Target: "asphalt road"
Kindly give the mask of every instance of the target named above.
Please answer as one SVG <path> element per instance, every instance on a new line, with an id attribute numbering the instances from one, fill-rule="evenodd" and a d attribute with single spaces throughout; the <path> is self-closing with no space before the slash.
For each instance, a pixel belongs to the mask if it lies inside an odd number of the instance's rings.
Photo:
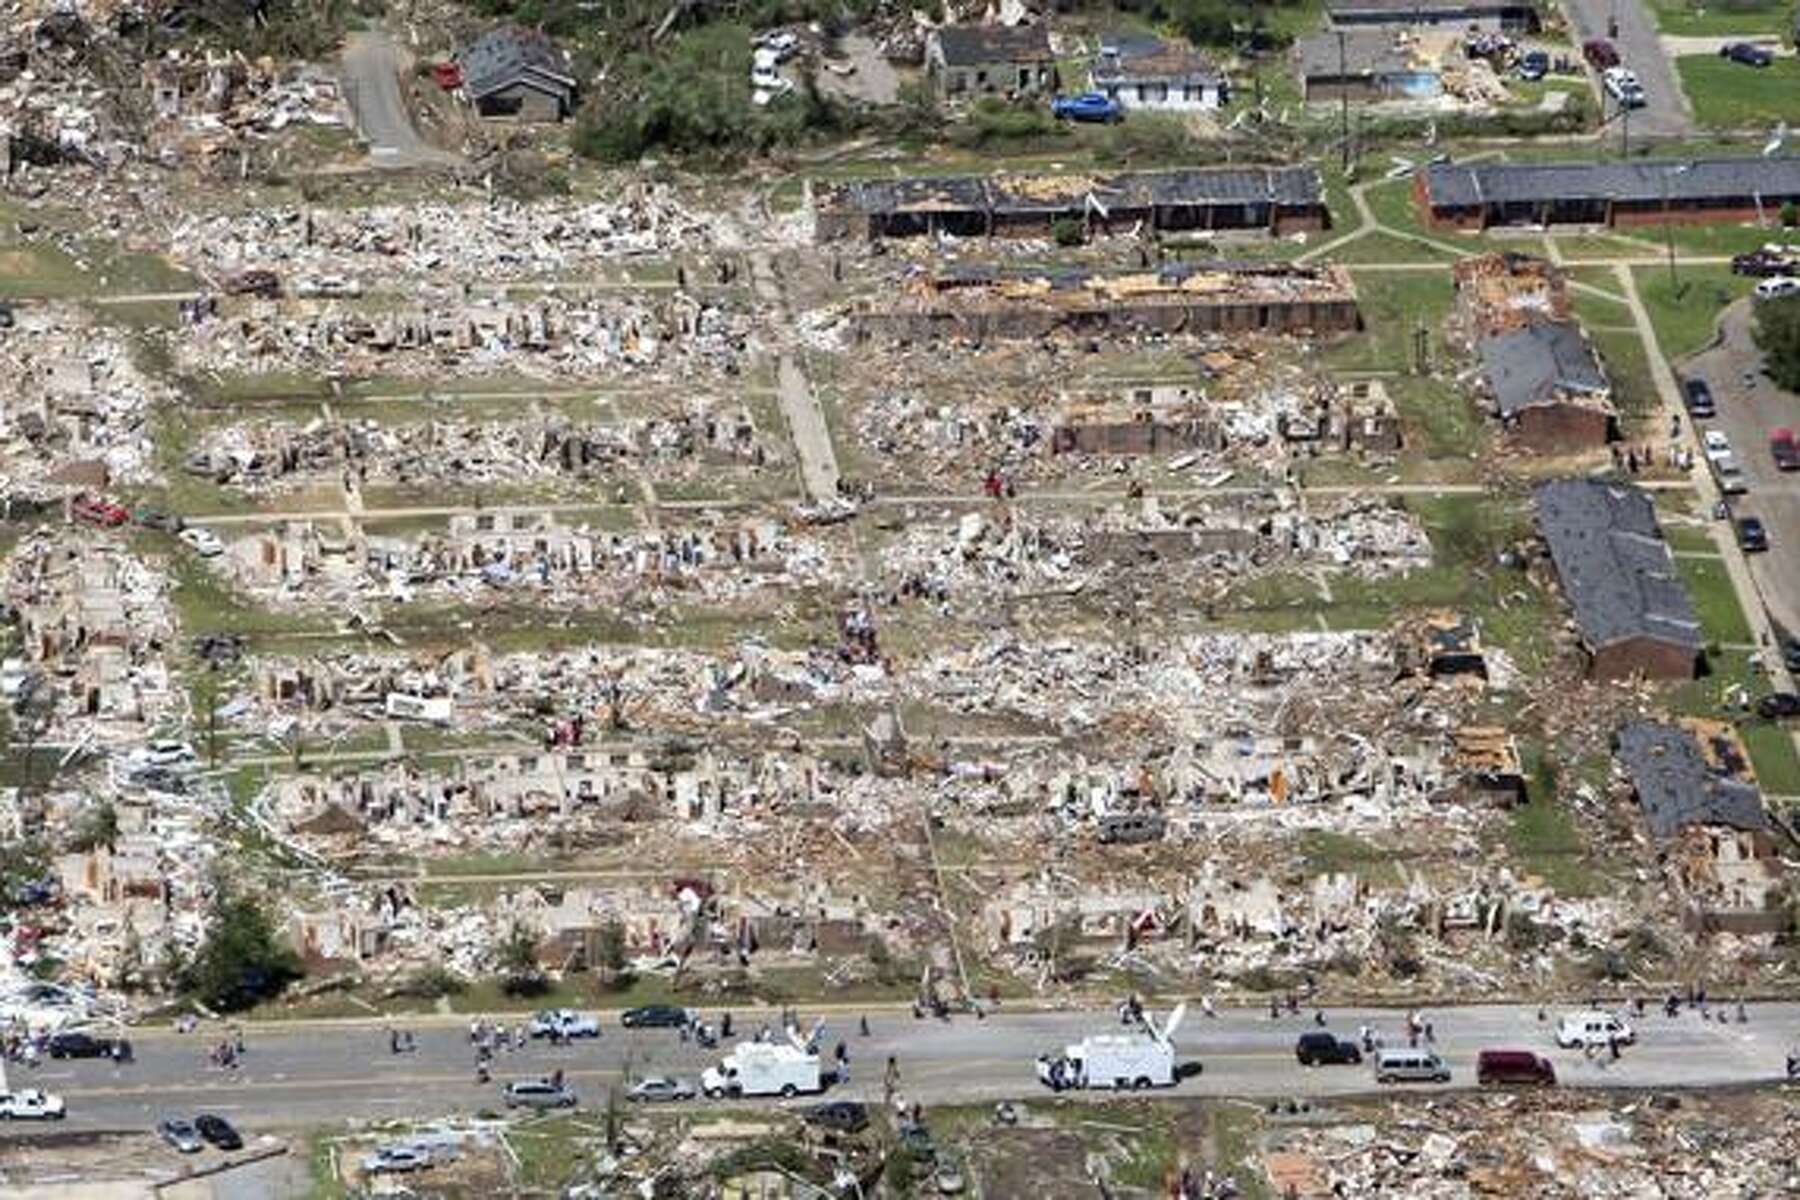
<path id="1" fill-rule="evenodd" d="M 498 1056 L 493 1085 L 476 1086 L 466 1026 L 416 1026 L 417 1053 L 390 1055 L 383 1025 L 253 1029 L 241 1069 L 231 1073 L 205 1064 L 208 1036 L 149 1029 L 136 1032 L 137 1061 L 118 1067 L 102 1061 L 48 1062 L 34 1072 L 14 1066 L 11 1084 L 56 1090 L 69 1102 L 68 1129 L 145 1131 L 167 1113 L 220 1112 L 250 1132 L 283 1130 L 359 1117 L 439 1116 L 497 1105 L 500 1084 L 561 1068 L 586 1105 L 597 1105 L 628 1063 L 636 1075 L 670 1073 L 693 1080 L 717 1055 L 680 1041 L 674 1030 L 621 1030 L 609 1015 L 601 1039 L 558 1048 L 543 1044 Z M 1783 1074 L 1785 1050 L 1800 1039 L 1800 1003 L 1752 1004 L 1748 1024 L 1723 1024 L 1688 1013 L 1671 1020 L 1653 1012 L 1640 1023 L 1639 1043 L 1616 1062 L 1555 1048 L 1551 1028 L 1526 1007 L 1481 1007 L 1432 1011 L 1437 1048 L 1452 1068 L 1452 1087 L 1472 1087 L 1474 1058 L 1482 1047 L 1528 1047 L 1552 1057 L 1564 1085 L 1579 1087 L 1680 1087 L 1772 1082 Z M 871 1037 L 858 1037 L 851 1017 L 828 1022 L 821 1045 L 848 1043 L 852 1078 L 833 1095 L 880 1100 L 884 1059 L 897 1056 L 903 1096 L 928 1105 L 1045 1095 L 1035 1078 L 1034 1057 L 1091 1033 L 1118 1031 L 1111 1013 L 1007 1013 L 981 1021 L 965 1015 L 944 1023 L 884 1013 L 871 1020 Z M 1368 1065 L 1300 1068 L 1292 1051 L 1297 1034 L 1313 1027 L 1310 1016 L 1269 1019 L 1266 1013 L 1228 1011 L 1211 1020 L 1194 1011 L 1175 1039 L 1183 1061 L 1199 1060 L 1203 1072 L 1178 1084 L 1179 1094 L 1255 1097 L 1327 1096 L 1377 1090 Z M 1365 1021 L 1400 1045 L 1403 1016 L 1395 1011 L 1330 1012 L 1330 1029 L 1348 1037 Z M 735 1034 L 752 1033 L 751 1018 L 739 1015 Z M 780 1101 L 750 1100 L 719 1103 L 766 1106 Z M 0 1129 L 0 1140 L 21 1131 Z"/>
<path id="2" fill-rule="evenodd" d="M 389 35 L 373 32 L 350 33 L 343 52 L 341 70 L 344 93 L 354 112 L 357 131 L 369 145 L 371 161 L 376 165 L 398 168 L 447 163 L 453 158 L 425 142 L 415 130 L 400 92 L 400 56 Z"/>
<path id="3" fill-rule="evenodd" d="M 1566 0 L 1565 7 L 1573 24 L 1578 44 L 1597 38 L 1608 38 L 1609 22 L 1616 20 L 1619 34 L 1611 39 L 1620 54 L 1622 63 L 1636 73 L 1646 92 L 1647 106 L 1629 114 L 1629 131 L 1633 138 L 1640 135 L 1666 137 L 1685 135 L 1693 130 L 1692 112 L 1679 86 L 1674 67 L 1660 44 L 1653 18 L 1641 0 Z M 1605 113 L 1611 118 L 1618 110 L 1609 95 L 1605 102 Z M 1616 121 L 1608 125 L 1609 136 L 1616 140 L 1620 132 Z"/>
<path id="4" fill-rule="evenodd" d="M 1761 516 L 1769 533 L 1770 551 L 1747 556 L 1757 588 L 1772 617 L 1791 634 L 1800 634 L 1800 472 L 1778 472 L 1768 451 L 1769 431 L 1783 426 L 1800 432 L 1800 397 L 1781 390 L 1759 372 L 1761 355 L 1752 342 L 1753 300 L 1741 300 L 1727 309 L 1721 321 L 1721 343 L 1681 365 L 1681 375 L 1704 377 L 1713 390 L 1718 417 L 1699 423 L 1701 428 L 1724 430 L 1749 480 L 1749 493 L 1732 501 L 1736 514 Z"/>

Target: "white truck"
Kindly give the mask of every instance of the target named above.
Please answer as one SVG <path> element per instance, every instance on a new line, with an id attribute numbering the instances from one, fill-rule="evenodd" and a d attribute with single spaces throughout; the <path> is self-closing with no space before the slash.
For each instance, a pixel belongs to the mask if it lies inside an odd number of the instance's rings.
<path id="1" fill-rule="evenodd" d="M 61 1097 L 34 1089 L 27 1089 L 15 1092 L 0 1092 L 0 1119 L 58 1120 L 66 1116 L 65 1103 Z"/>
<path id="2" fill-rule="evenodd" d="M 1060 1054 L 1052 1053 L 1039 1056 L 1036 1066 L 1040 1082 L 1054 1090 L 1078 1088 L 1145 1089 L 1154 1086 L 1172 1086 L 1176 1081 L 1176 1057 L 1172 1039 L 1185 1013 L 1185 1003 L 1171 1012 L 1166 1025 L 1160 1028 L 1148 1014 L 1141 1016 L 1141 1028 L 1127 1033 L 1096 1034 L 1066 1046 Z"/>
<path id="3" fill-rule="evenodd" d="M 740 1042 L 718 1065 L 703 1072 L 700 1082 L 702 1092 L 709 1097 L 778 1095 L 786 1097 L 823 1090 L 819 1056 L 808 1044 L 782 1044 L 770 1042 Z"/>

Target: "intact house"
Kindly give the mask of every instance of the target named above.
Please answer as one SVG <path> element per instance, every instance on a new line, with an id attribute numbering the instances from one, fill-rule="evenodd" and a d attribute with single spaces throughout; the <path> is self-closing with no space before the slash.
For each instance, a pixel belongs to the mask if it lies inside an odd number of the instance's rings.
<path id="1" fill-rule="evenodd" d="M 1572 607 L 1592 679 L 1625 679 L 1635 676 L 1663 679 L 1695 678 L 1704 661 L 1699 620 L 1658 525 L 1650 496 L 1637 488 L 1589 479 L 1568 479 L 1544 483 L 1535 492 L 1538 528 L 1546 541 L 1565 597 Z"/>
<path id="2" fill-rule="evenodd" d="M 1616 436 L 1617 419 L 1606 372 L 1578 325 L 1572 321 L 1551 321 L 1477 335 L 1476 348 L 1481 365 L 1483 386 L 1507 432 L 1519 443 L 1546 454 L 1602 447 Z"/>
<path id="3" fill-rule="evenodd" d="M 1615 736 L 1616 757 L 1632 791 L 1662 863 L 1688 899 L 1686 918 L 1691 927 L 1747 934 L 1780 932 L 1789 916 L 1779 907 L 1771 911 L 1768 900 L 1782 882 L 1774 829 L 1756 785 L 1739 774 L 1744 760 L 1736 735 L 1726 726 L 1692 728 L 1638 719 L 1623 726 Z"/>
<path id="4" fill-rule="evenodd" d="M 1536 5 L 1529 0 L 1327 0 L 1326 8 L 1333 27 L 1416 25 L 1451 26 L 1458 30 L 1534 32 L 1540 28 L 1540 18 Z"/>
<path id="5" fill-rule="evenodd" d="M 1264 231 L 1276 235 L 1322 231 L 1330 226 L 1318 172 L 1312 165 L 1193 168 L 1094 176 L 1015 175 L 926 177 L 851 182 L 817 192 L 815 207 L 815 240 L 946 235 L 1048 237 L 1057 220 L 1077 221 L 1092 235 L 1117 232 Z"/>
<path id="6" fill-rule="evenodd" d="M 1185 112 L 1220 109 L 1230 100 L 1230 85 L 1223 71 L 1210 59 L 1185 44 L 1137 35 L 1112 34 L 1103 36 L 1090 75 L 1091 89 L 1107 96 L 1127 111 Z"/>
<path id="7" fill-rule="evenodd" d="M 1516 164 L 1482 163 L 1429 165 L 1414 176 L 1414 197 L 1432 227 L 1475 231 L 1494 226 L 1537 226 L 1560 225 L 1619 226 L 1719 222 L 1740 223 L 1775 219 L 1785 202 L 1800 202 L 1800 156 L 1656 161 Z"/>
<path id="8" fill-rule="evenodd" d="M 1032 95 L 1052 93 L 1057 87 L 1056 63 L 1045 26 L 960 25 L 939 27 L 928 35 L 925 53 L 925 68 L 942 99 L 987 95 Z"/>
<path id="9" fill-rule="evenodd" d="M 544 32 L 504 25 L 488 32 L 460 52 L 457 58 L 465 94 L 484 117 L 511 117 L 532 121 L 558 121 L 570 116 L 575 106 L 576 80 L 568 74 L 564 57 Z"/>
<path id="10" fill-rule="evenodd" d="M 1436 63 L 1423 56 L 1409 39 L 1384 29 L 1354 29 L 1349 31 L 1316 33 L 1299 39 L 1295 45 L 1305 102 L 1337 101 L 1370 102 L 1433 99 L 1443 92 L 1441 73 Z"/>

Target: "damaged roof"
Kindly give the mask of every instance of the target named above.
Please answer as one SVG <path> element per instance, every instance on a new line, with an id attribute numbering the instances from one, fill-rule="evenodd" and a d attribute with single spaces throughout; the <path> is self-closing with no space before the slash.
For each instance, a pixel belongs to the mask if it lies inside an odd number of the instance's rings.
<path id="1" fill-rule="evenodd" d="M 954 67 L 976 66 L 997 61 L 1050 63 L 1054 61 L 1047 32 L 1044 26 L 957 25 L 942 27 L 934 31 L 945 64 Z"/>
<path id="2" fill-rule="evenodd" d="M 1098 56 L 1090 72 L 1094 85 L 1100 88 L 1138 82 L 1163 83 L 1178 86 L 1217 84 L 1224 79 L 1224 74 L 1212 60 L 1189 45 L 1141 35 L 1115 33 L 1102 36 Z"/>
<path id="3" fill-rule="evenodd" d="M 1605 200 L 1660 203 L 1666 194 L 1673 203 L 1760 196 L 1765 204 L 1779 205 L 1783 198 L 1800 198 L 1800 156 L 1692 160 L 1687 162 L 1613 162 L 1513 164 L 1491 163 L 1433 164 L 1425 168 L 1428 200 L 1434 208 L 1468 208 L 1517 202 Z"/>
<path id="4" fill-rule="evenodd" d="M 1694 734 L 1678 726 L 1647 721 L 1634 721 L 1621 728 L 1617 736 L 1617 756 L 1629 776 L 1652 836 L 1664 841 L 1693 826 L 1725 826 L 1748 831 L 1766 830 L 1771 826 L 1756 786 L 1721 774 L 1710 767 Z"/>
<path id="5" fill-rule="evenodd" d="M 472 99 L 479 100 L 509 86 L 518 84 L 566 96 L 575 87 L 573 78 L 565 74 L 562 57 L 546 33 L 515 26 L 501 26 L 489 31 L 460 52 L 458 59 L 464 78 L 464 87 Z"/>
<path id="6" fill-rule="evenodd" d="M 1530 406 L 1552 402 L 1565 397 L 1603 397 L 1609 392 L 1609 383 L 1602 366 L 1578 326 L 1569 321 L 1551 321 L 1483 335 L 1476 342 L 1486 379 L 1502 417 L 1511 416 Z"/>
<path id="7" fill-rule="evenodd" d="M 1296 40 L 1295 48 L 1303 76 L 1310 79 L 1354 78 L 1414 72 L 1437 74 L 1437 67 L 1422 57 L 1416 48 L 1400 45 L 1391 31 L 1384 29 L 1351 29 L 1343 31 L 1311 34 Z"/>
<path id="8" fill-rule="evenodd" d="M 1651 638 L 1700 652 L 1702 642 L 1698 618 L 1657 522 L 1650 496 L 1637 488 L 1584 479 L 1546 482 L 1536 492 L 1537 523 L 1549 546 L 1564 591 L 1569 600 L 1584 639 L 1590 649 L 1633 638 Z"/>
<path id="9" fill-rule="evenodd" d="M 1016 175 L 925 177 L 850 182 L 823 194 L 822 207 L 876 215 L 910 212 L 1029 212 L 1084 208 L 1089 195 L 1107 207 L 1137 208 L 1161 206 L 1270 203 L 1286 207 L 1313 207 L 1321 204 L 1322 188 L 1316 168 L 1305 166 L 1196 168 L 1090 176 L 1068 175 Z"/>

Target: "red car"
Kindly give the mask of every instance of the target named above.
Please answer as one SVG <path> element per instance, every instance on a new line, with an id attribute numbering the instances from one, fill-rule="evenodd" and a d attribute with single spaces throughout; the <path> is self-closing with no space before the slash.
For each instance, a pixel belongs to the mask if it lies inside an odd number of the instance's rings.
<path id="1" fill-rule="evenodd" d="M 84 495 L 76 498 L 72 507 L 74 517 L 86 523 L 102 527 L 118 527 L 128 522 L 129 514 L 126 509 L 116 504 L 97 498 Z"/>
<path id="2" fill-rule="evenodd" d="M 1794 433 L 1788 428 L 1779 428 L 1772 431 L 1769 440 L 1771 455 L 1779 471 L 1789 471 L 1800 469 L 1800 446 L 1797 446 Z"/>
<path id="3" fill-rule="evenodd" d="M 1621 60 L 1618 52 L 1611 42 L 1605 39 L 1593 39 L 1583 43 L 1582 50 L 1585 59 L 1595 70 L 1602 71 L 1619 64 Z"/>

